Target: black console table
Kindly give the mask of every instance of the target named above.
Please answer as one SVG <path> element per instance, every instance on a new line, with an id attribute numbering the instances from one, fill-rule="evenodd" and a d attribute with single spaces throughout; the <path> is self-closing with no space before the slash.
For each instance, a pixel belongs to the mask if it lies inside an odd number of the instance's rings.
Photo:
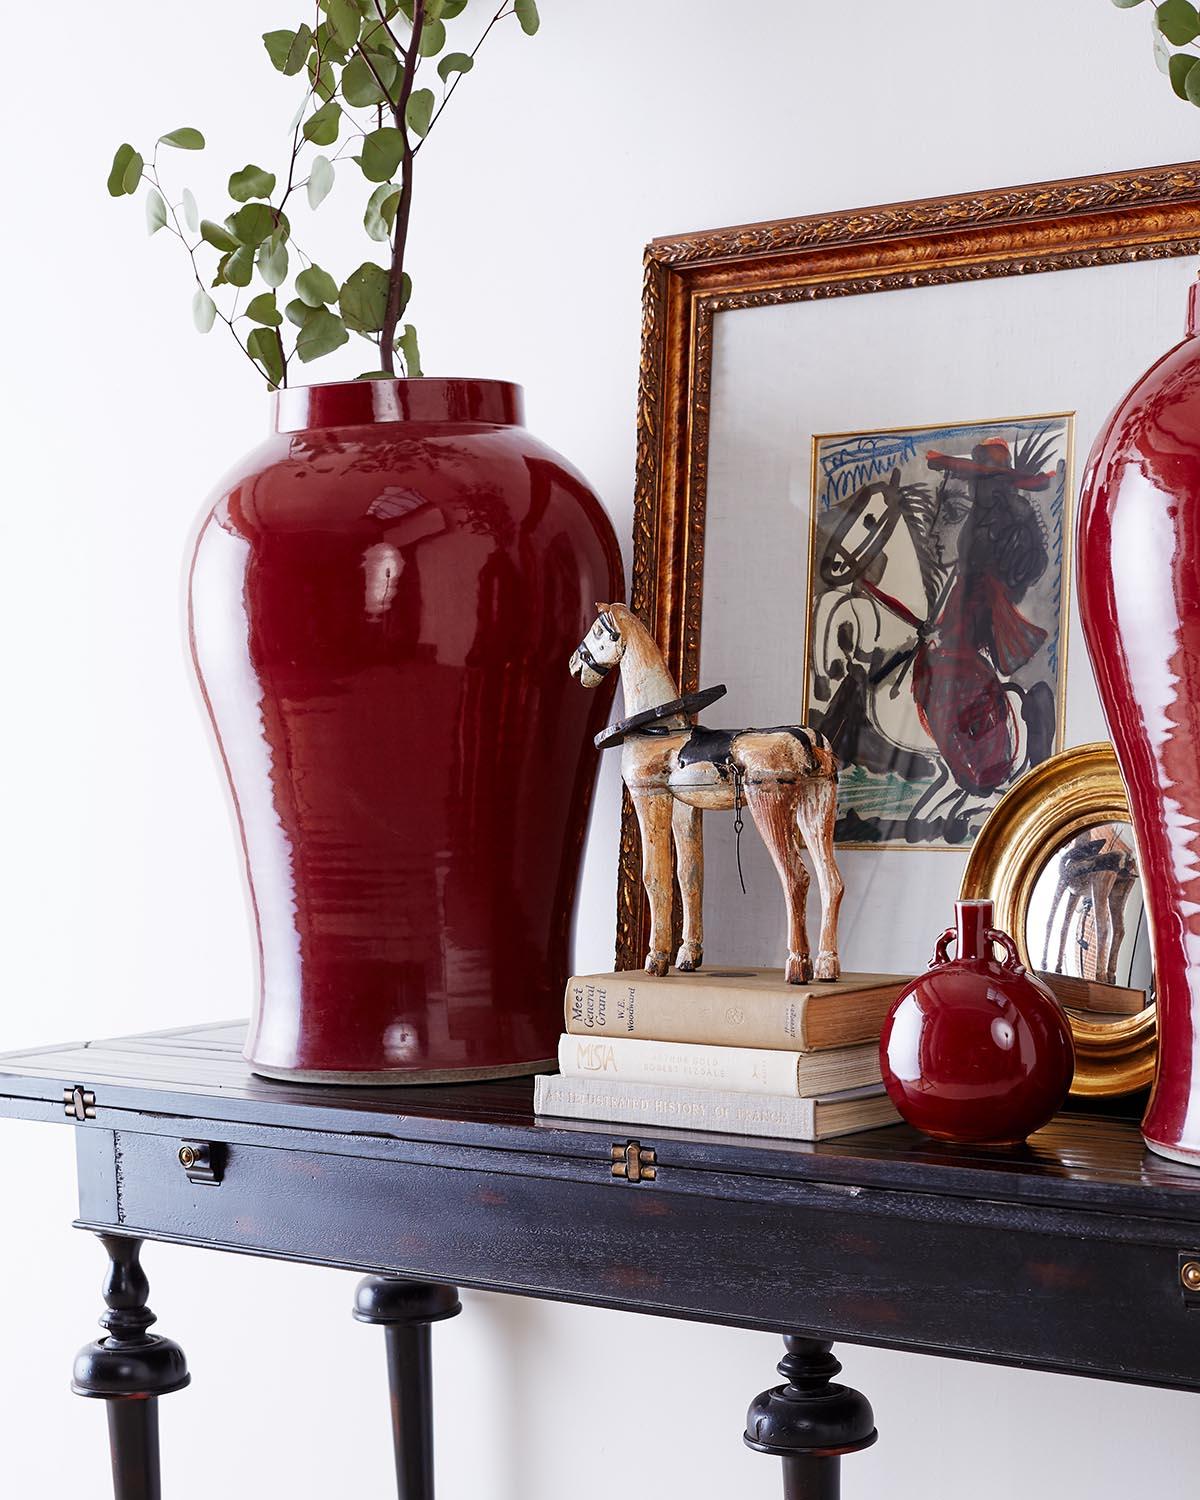
<path id="1" fill-rule="evenodd" d="M 1150 1385 L 1200 1390 L 1200 1173 L 1146 1155 L 1132 1121 L 1064 1114 L 1017 1153 L 937 1146 L 901 1125 L 817 1146 L 534 1118 L 529 1080 L 421 1089 L 336 1089 L 257 1080 L 240 1057 L 241 1024 L 227 1024 L 29 1051 L 0 1058 L 0 1114 L 72 1125 L 76 1132 L 81 1227 L 96 1232 L 108 1256 L 103 1337 L 78 1354 L 73 1389 L 107 1404 L 117 1500 L 154 1500 L 159 1495 L 157 1398 L 188 1384 L 185 1356 L 175 1343 L 154 1333 L 139 1256 L 143 1240 L 163 1240 L 359 1271 L 353 1315 L 386 1331 L 400 1500 L 432 1497 L 431 1324 L 459 1312 L 458 1285 L 782 1332 L 784 1382 L 752 1401 L 745 1442 L 782 1460 L 789 1500 L 834 1500 L 841 1457 L 875 1441 L 871 1407 L 861 1394 L 837 1382 L 833 1338 Z"/>

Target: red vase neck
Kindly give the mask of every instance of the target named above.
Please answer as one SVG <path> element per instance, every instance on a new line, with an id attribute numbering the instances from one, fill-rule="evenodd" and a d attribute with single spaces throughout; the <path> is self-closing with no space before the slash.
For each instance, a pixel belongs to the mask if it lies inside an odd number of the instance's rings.
<path id="1" fill-rule="evenodd" d="M 1185 332 L 1187 337 L 1195 337 L 1200 331 L 1200 277 L 1189 286 L 1186 326 Z"/>
<path id="2" fill-rule="evenodd" d="M 993 902 L 988 899 L 955 901 L 957 940 L 957 956 L 960 961 L 971 961 L 990 956 L 990 943 L 985 934 L 993 924 Z"/>
<path id="3" fill-rule="evenodd" d="M 275 394 L 274 425 L 277 432 L 294 432 L 316 428 L 351 427 L 400 422 L 519 426 L 524 424 L 523 390 L 518 384 L 496 380 L 461 378 L 420 378 L 363 380 L 284 388 Z"/>

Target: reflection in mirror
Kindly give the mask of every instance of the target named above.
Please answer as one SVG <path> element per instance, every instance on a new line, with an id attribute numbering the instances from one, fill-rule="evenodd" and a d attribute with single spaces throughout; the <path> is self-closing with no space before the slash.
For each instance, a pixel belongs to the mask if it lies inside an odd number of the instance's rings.
<path id="1" fill-rule="evenodd" d="M 1110 1022 L 1135 1014 L 1152 1000 L 1152 960 L 1132 831 L 1126 822 L 1104 822 L 1079 830 L 1054 852 L 1041 869 L 1030 896 L 1026 926 L 1026 947 L 1032 963 L 1066 1006 L 1089 1021 Z"/>

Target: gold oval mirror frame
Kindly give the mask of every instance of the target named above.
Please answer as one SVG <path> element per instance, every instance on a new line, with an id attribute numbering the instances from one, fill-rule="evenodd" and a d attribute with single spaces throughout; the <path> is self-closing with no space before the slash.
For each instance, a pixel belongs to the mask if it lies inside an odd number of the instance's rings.
<path id="1" fill-rule="evenodd" d="M 1032 891 L 1049 858 L 1076 834 L 1101 822 L 1131 822 L 1127 799 L 1112 746 L 1103 741 L 1069 749 L 1035 767 L 1010 788 L 992 810 L 976 838 L 959 891 L 962 898 L 992 898 L 996 925 L 1013 936 L 1024 964 L 1032 969 L 1027 943 L 1027 921 Z M 1139 1013 L 1102 1023 L 1067 1012 L 1076 1051 L 1076 1068 L 1071 1094 L 1090 1097 L 1126 1095 L 1152 1082 L 1156 1050 L 1156 1012 L 1152 1000 Z"/>

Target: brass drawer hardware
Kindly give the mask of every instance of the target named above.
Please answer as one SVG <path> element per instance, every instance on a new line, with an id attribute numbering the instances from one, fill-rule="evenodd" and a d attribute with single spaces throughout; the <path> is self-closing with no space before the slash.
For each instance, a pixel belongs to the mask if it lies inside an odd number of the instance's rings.
<path id="1" fill-rule="evenodd" d="M 64 1114 L 79 1121 L 96 1118 L 96 1100 L 94 1092 L 86 1090 L 79 1084 L 63 1091 Z"/>
<path id="2" fill-rule="evenodd" d="M 615 1178 L 620 1178 L 632 1183 L 656 1180 L 656 1151 L 652 1148 L 643 1148 L 637 1141 L 630 1141 L 623 1145 L 615 1143 L 611 1148 L 611 1175 Z"/>
<path id="3" fill-rule="evenodd" d="M 1180 1252 L 1178 1258 L 1178 1273 L 1185 1307 L 1191 1309 L 1200 1309 L 1200 1255 L 1196 1252 Z"/>
<path id="4" fill-rule="evenodd" d="M 219 1185 L 222 1179 L 223 1159 L 223 1149 L 222 1145 L 199 1141 L 182 1141 L 178 1149 L 177 1158 L 189 1181 L 196 1185 Z"/>

